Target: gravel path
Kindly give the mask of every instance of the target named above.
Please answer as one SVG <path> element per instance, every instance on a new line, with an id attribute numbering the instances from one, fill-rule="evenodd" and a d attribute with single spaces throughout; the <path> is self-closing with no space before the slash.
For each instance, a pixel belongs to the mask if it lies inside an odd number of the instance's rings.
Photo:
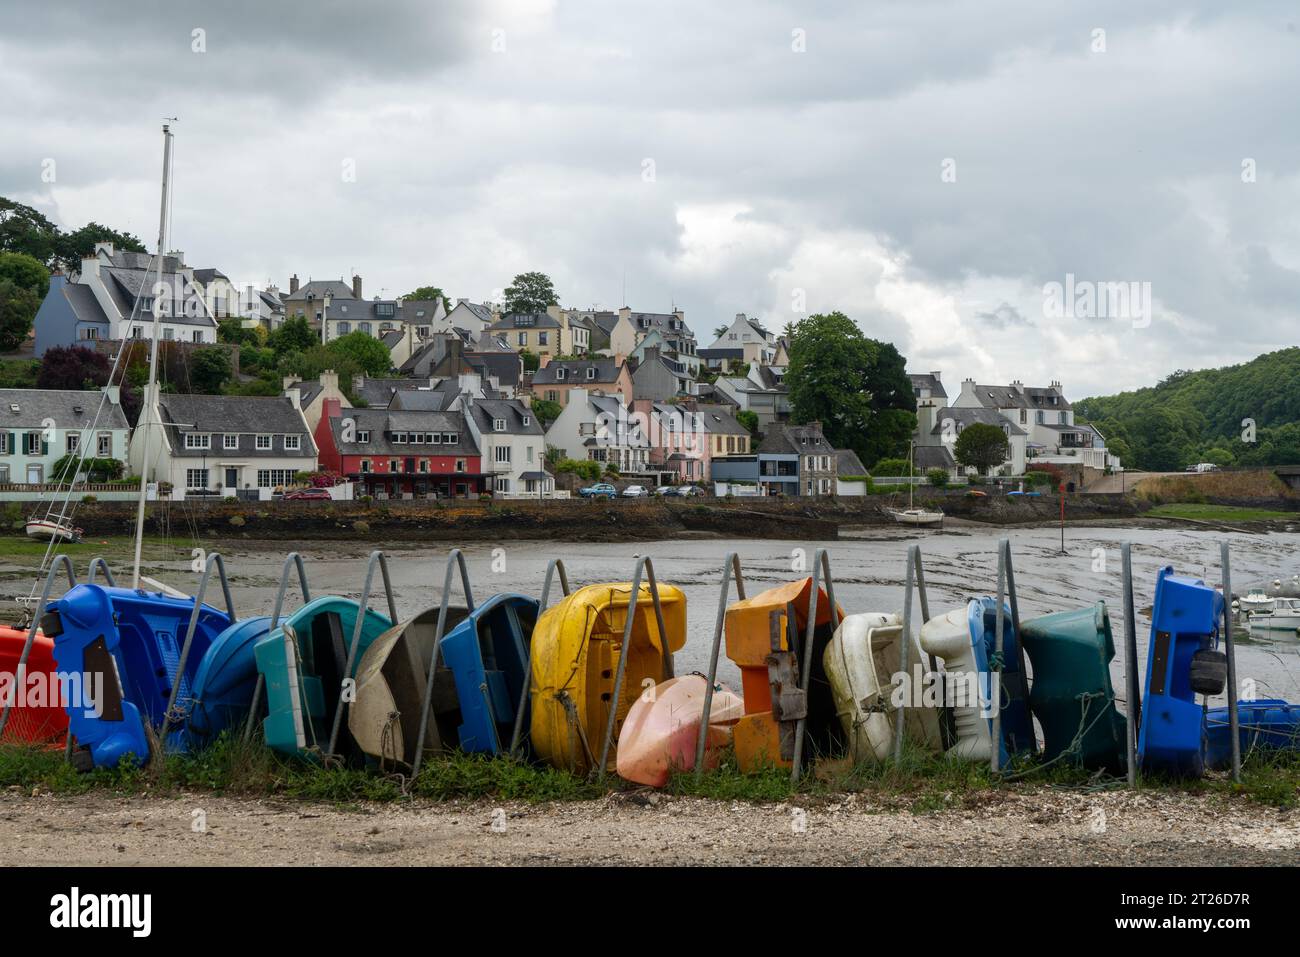
<path id="1" fill-rule="evenodd" d="M 987 794 L 956 809 L 923 814 L 887 808 L 862 795 L 807 806 L 741 804 L 634 792 L 591 802 L 545 805 L 473 803 L 337 806 L 199 795 L 188 798 L 31 795 L 13 790 L 0 796 L 0 865 L 313 865 L 653 864 L 674 865 L 821 864 L 1027 864 L 1300 865 L 1300 811 L 1284 812 L 1212 796 L 1158 794 L 1150 792 Z"/>

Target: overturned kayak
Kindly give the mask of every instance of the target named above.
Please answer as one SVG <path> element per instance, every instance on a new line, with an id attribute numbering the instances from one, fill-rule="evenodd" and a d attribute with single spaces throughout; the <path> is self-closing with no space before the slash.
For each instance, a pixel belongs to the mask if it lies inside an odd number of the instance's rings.
<path id="1" fill-rule="evenodd" d="M 1034 678 L 1029 700 L 1032 712 L 1044 731 L 1043 759 L 1052 760 L 1070 750 L 1083 767 L 1119 771 L 1126 765 L 1126 719 L 1117 712 L 1110 670 L 1115 651 L 1110 622 L 1104 602 L 1098 601 L 1094 606 L 1046 615 L 1022 623 L 1023 644 L 1033 668 Z"/>
<path id="2" fill-rule="evenodd" d="M 201 659 L 195 676 L 193 692 L 194 700 L 188 723 L 192 743 L 197 746 L 210 743 L 223 731 L 243 724 L 247 719 L 255 691 L 258 674 L 254 652 L 255 644 L 271 632 L 271 616 L 256 616 L 236 622 L 218 635 Z"/>
<path id="3" fill-rule="evenodd" d="M 992 666 L 996 644 L 996 601 L 989 596 L 969 600 L 966 606 L 952 610 L 925 623 L 921 630 L 920 642 L 924 651 L 944 660 L 946 684 L 955 725 L 956 741 L 946 754 L 952 758 L 985 761 L 992 759 L 992 729 L 994 713 Z M 1036 747 L 1025 678 L 1020 669 L 1017 639 L 1009 608 L 1003 604 L 1003 667 L 998 704 L 1001 715 L 1000 765 L 1005 766 L 1011 755 L 1033 751 Z"/>
<path id="4" fill-rule="evenodd" d="M 139 764 L 150 756 L 150 729 L 162 726 L 173 685 L 177 685 L 176 712 L 167 747 L 186 747 L 184 721 L 193 708 L 193 683 L 198 666 L 214 639 L 231 624 L 228 615 L 208 606 L 201 606 L 184 674 L 178 674 L 179 659 L 195 601 L 141 590 L 81 583 L 48 605 L 41 629 L 54 640 L 53 657 L 60 672 L 83 676 L 80 700 L 66 702 L 70 731 L 75 739 L 73 763 L 80 768 L 116 766 L 128 754 Z"/>
<path id="5" fill-rule="evenodd" d="M 632 588 L 631 582 L 588 585 L 574 592 L 540 614 L 532 635 L 530 740 L 536 756 L 554 766 L 579 773 L 597 767 L 611 708 L 615 716 L 614 743 L 629 710 L 646 686 L 666 679 L 668 657 L 684 645 L 686 634 L 686 600 L 683 592 L 672 586 L 659 584 L 665 631 L 660 634 L 648 585 L 640 586 L 628 648 L 622 646 Z M 620 657 L 627 657 L 625 676 L 617 702 L 612 699 Z"/>
<path id="6" fill-rule="evenodd" d="M 850 757 L 856 762 L 886 760 L 893 752 L 897 710 L 895 695 L 906 695 L 904 738 L 927 751 L 941 752 L 940 709 L 921 697 L 933 676 L 917 637 L 913 634 L 908 652 L 909 666 L 907 675 L 902 675 L 903 626 L 901 616 L 884 613 L 863 613 L 846 616 L 824 651 L 824 668 L 834 696 L 837 713 L 849 741 Z"/>
<path id="7" fill-rule="evenodd" d="M 363 612 L 357 602 L 347 598 L 328 596 L 312 600 L 282 622 L 279 627 L 255 643 L 254 654 L 258 672 L 264 676 L 268 714 L 262 723 L 267 746 L 290 755 L 327 750 L 345 679 L 350 679 L 346 667 L 357 621 Z M 366 608 L 354 661 L 354 669 L 373 641 L 393 625 L 387 617 Z M 340 754 L 352 750 L 351 734 L 341 727 Z"/>
<path id="8" fill-rule="evenodd" d="M 480 605 L 443 639 L 442 657 L 454 678 L 461 719 L 456 735 L 460 748 L 467 753 L 497 753 L 508 749 L 518 707 L 528 678 L 529 647 L 537 620 L 540 603 L 535 599 L 516 594 L 496 594 Z M 528 704 L 525 699 L 525 721 Z"/>
<path id="9" fill-rule="evenodd" d="M 433 658 L 440 608 L 434 607 L 390 628 L 374 640 L 361 658 L 357 671 L 356 700 L 348 710 L 348 727 L 362 752 L 384 763 L 414 764 L 429 666 Z M 440 662 L 433 689 L 430 714 L 425 724 L 424 753 L 437 753 L 454 744 L 461 720 L 459 702 L 453 677 L 444 660 Z M 443 631 L 448 634 L 469 615 L 464 606 L 449 606 Z"/>
<path id="10" fill-rule="evenodd" d="M 745 715 L 737 722 L 733 735 L 738 766 L 746 772 L 768 766 L 789 767 L 793 764 L 796 731 L 800 718 L 806 719 L 806 745 L 802 753 L 804 762 L 820 755 L 840 753 L 846 741 L 824 665 L 824 650 L 833 636 L 831 603 L 824 589 L 819 588 L 807 695 L 803 694 L 800 671 L 813 591 L 811 576 L 778 586 L 730 605 L 725 614 L 726 654 L 741 670 Z"/>
<path id="11" fill-rule="evenodd" d="M 8 742 L 47 743 L 63 737 L 68 728 L 68 717 L 62 705 L 62 691 L 53 655 L 53 640 L 38 630 L 33 640 L 23 674 L 19 674 L 18 663 L 29 634 L 29 630 L 0 626 L 0 708 L 11 707 L 2 738 Z"/>
<path id="12" fill-rule="evenodd" d="M 1198 580 L 1174 575 L 1171 566 L 1158 572 L 1153 609 L 1144 695 L 1139 730 L 1137 758 L 1144 772 L 1156 770 L 1178 776 L 1201 776 L 1204 766 L 1203 741 L 1203 708 L 1195 700 L 1196 694 L 1221 694 L 1226 673 L 1226 657 L 1216 650 L 1225 606 L 1222 594 Z"/>
<path id="13" fill-rule="evenodd" d="M 670 679 L 644 691 L 629 710 L 620 735 L 616 767 L 618 775 L 626 780 L 655 787 L 666 786 L 672 771 L 694 769 L 707 680 L 704 676 L 693 674 Z M 716 766 L 719 750 L 731 741 L 731 727 L 744 713 L 742 699 L 724 686 L 717 684 L 711 701 L 705 755 L 706 767 Z"/>
<path id="14" fill-rule="evenodd" d="M 1278 699 L 1258 699 L 1238 702 L 1239 754 L 1243 760 L 1253 751 L 1300 750 L 1300 706 Z M 1206 713 L 1205 728 L 1205 763 L 1213 769 L 1225 769 L 1231 766 L 1231 737 L 1228 707 L 1212 708 Z"/>

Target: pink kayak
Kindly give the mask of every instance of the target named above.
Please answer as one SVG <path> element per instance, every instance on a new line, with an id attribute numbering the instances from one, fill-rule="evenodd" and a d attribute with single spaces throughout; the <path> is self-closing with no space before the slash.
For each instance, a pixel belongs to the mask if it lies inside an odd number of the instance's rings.
<path id="1" fill-rule="evenodd" d="M 668 679 L 643 693 L 630 708 L 619 735 L 616 763 L 617 773 L 626 780 L 660 788 L 668 782 L 671 770 L 694 769 L 699 727 L 707 682 L 700 674 Z M 718 751 L 731 741 L 731 726 L 744 715 L 743 699 L 723 686 L 719 686 L 713 696 L 710 709 L 711 717 L 706 746 L 706 766 L 716 765 Z"/>

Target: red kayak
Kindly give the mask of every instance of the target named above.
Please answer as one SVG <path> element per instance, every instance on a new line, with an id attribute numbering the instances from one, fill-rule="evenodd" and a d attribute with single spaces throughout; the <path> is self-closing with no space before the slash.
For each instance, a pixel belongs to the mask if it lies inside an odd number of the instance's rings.
<path id="1" fill-rule="evenodd" d="M 59 687 L 53 655 L 53 640 L 37 631 L 26 664 L 23 687 L 17 687 L 16 674 L 20 657 L 28 634 L 27 630 L 0 625 L 0 710 L 7 703 L 13 703 L 3 733 L 3 742 L 49 743 L 64 738 L 68 725 L 68 718 L 58 699 Z"/>

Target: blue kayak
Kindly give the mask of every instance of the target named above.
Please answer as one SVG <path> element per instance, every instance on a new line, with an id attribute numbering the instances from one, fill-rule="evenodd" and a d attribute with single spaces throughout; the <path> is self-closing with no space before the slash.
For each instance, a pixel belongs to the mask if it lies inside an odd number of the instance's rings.
<path id="1" fill-rule="evenodd" d="M 148 759 L 150 750 L 147 726 L 161 727 L 173 685 L 177 683 L 176 712 L 167 744 L 168 748 L 185 748 L 184 718 L 193 707 L 193 682 L 199 663 L 216 637 L 231 625 L 228 615 L 212 607 L 201 606 L 184 674 L 178 674 L 179 657 L 194 607 L 194 600 L 127 588 L 83 584 L 73 587 L 62 598 L 49 603 L 41 623 L 43 632 L 54 639 L 53 657 L 60 673 L 87 677 L 94 687 L 83 689 L 81 700 L 66 702 L 70 731 L 75 739 L 74 762 L 80 766 L 113 767 L 129 754 L 138 765 Z"/>
<path id="2" fill-rule="evenodd" d="M 270 633 L 271 616 L 257 616 L 242 620 L 223 631 L 212 643 L 199 664 L 194 681 L 194 704 L 190 713 L 188 725 L 193 743 L 197 745 L 210 743 L 225 729 L 240 726 L 247 719 L 258 675 L 254 651 L 255 644 Z"/>
<path id="3" fill-rule="evenodd" d="M 327 749 L 345 678 L 354 680 L 356 667 L 370 644 L 393 625 L 387 617 L 367 608 L 353 663 L 353 676 L 345 673 L 355 627 L 361 611 L 359 603 L 347 598 L 328 596 L 312 600 L 286 619 L 276 629 L 253 643 L 257 670 L 265 677 L 265 690 L 268 713 L 262 724 L 267 746 L 292 755 Z M 342 750 L 353 750 L 351 737 L 344 725 L 341 729 Z"/>
<path id="4" fill-rule="evenodd" d="M 1002 764 L 1011 755 L 1036 752 L 1037 748 L 1030 707 L 1027 677 L 1021 669 L 1019 642 L 1008 605 L 1004 602 L 1003 639 L 1003 663 L 1001 681 Z M 970 600 L 967 611 L 973 650 L 981 676 L 989 674 L 995 652 L 997 603 L 993 597 L 985 596 Z"/>
<path id="5" fill-rule="evenodd" d="M 1243 759 L 1252 751 L 1300 750 L 1300 706 L 1278 699 L 1259 699 L 1252 701 L 1238 701 L 1239 752 Z M 1206 713 L 1205 730 L 1205 761 L 1209 767 L 1217 769 L 1229 768 L 1231 764 L 1231 739 L 1228 708 L 1212 708 Z"/>
<path id="6" fill-rule="evenodd" d="M 1191 673 L 1194 657 L 1217 648 L 1224 609 L 1224 596 L 1199 580 L 1174 575 L 1172 567 L 1160 569 L 1156 586 L 1138 742 L 1137 758 L 1144 771 L 1156 770 L 1178 776 L 1201 776 L 1204 768 L 1203 745 L 1203 708 L 1195 699 Z"/>
<path id="7" fill-rule="evenodd" d="M 458 731 L 459 744 L 463 751 L 495 753 L 507 749 L 527 676 L 528 650 L 539 609 L 538 600 L 517 594 L 496 594 L 480 605 L 443 638 L 442 659 L 454 678 L 461 719 Z"/>

